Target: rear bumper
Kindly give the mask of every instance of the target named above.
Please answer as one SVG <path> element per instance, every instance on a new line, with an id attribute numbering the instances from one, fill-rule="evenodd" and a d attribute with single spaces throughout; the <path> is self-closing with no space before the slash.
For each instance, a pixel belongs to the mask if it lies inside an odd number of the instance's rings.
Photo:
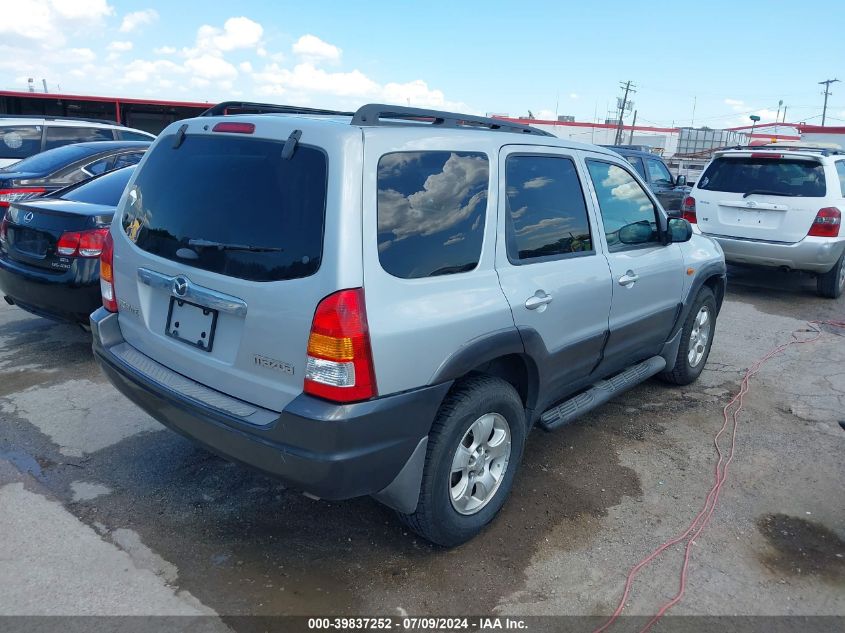
<path id="1" fill-rule="evenodd" d="M 290 486 L 321 498 L 337 500 L 372 494 L 388 505 L 409 513 L 416 507 L 422 464 L 420 449 L 425 450 L 425 441 L 440 404 L 451 384 L 446 383 L 361 403 L 338 405 L 302 394 L 296 398 L 268 424 L 256 425 L 223 410 L 212 407 L 172 389 L 126 363 L 112 349 L 125 343 L 120 332 L 117 315 L 101 309 L 91 315 L 94 354 L 109 380 L 127 397 L 167 427 L 198 442 L 222 457 L 249 465 L 280 479 Z"/>
<path id="2" fill-rule="evenodd" d="M 727 262 L 774 267 L 785 267 L 796 270 L 823 273 L 831 269 L 845 250 L 845 239 L 839 239 L 807 237 L 797 243 L 782 243 L 738 238 L 709 234 L 704 234 L 716 240 L 722 248 Z"/>
<path id="3" fill-rule="evenodd" d="M 18 306 L 36 315 L 57 320 L 87 324 L 90 313 L 101 305 L 99 282 L 99 269 L 96 260 L 84 262 L 85 266 L 70 274 L 58 275 L 40 271 L 8 259 L 4 254 L 0 254 L 0 292 Z"/>

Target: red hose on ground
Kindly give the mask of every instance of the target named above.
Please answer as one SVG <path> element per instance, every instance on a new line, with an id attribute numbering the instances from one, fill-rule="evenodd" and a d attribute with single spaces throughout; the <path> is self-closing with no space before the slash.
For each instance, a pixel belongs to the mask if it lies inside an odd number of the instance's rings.
<path id="1" fill-rule="evenodd" d="M 826 325 L 834 327 L 845 328 L 845 321 L 809 321 L 810 330 L 797 330 L 793 332 L 791 340 L 774 348 L 747 369 L 736 394 L 723 408 L 723 424 L 714 437 L 714 443 L 718 458 L 714 471 L 714 482 L 706 497 L 702 508 L 689 525 L 684 532 L 662 544 L 630 569 L 627 576 L 623 592 L 617 607 L 609 619 L 593 633 L 603 633 L 620 617 L 630 593 L 634 579 L 643 568 L 659 556 L 664 551 L 686 539 L 683 563 L 680 572 L 679 590 L 671 599 L 664 603 L 657 612 L 639 632 L 645 633 L 670 609 L 682 599 L 685 593 L 688 570 L 692 546 L 709 523 L 717 504 L 722 487 L 727 479 L 729 467 L 734 457 L 738 425 L 738 416 L 744 407 L 744 397 L 750 389 L 750 379 L 771 359 L 793 345 L 810 343 L 818 340 L 822 333 L 819 326 Z M 731 441 L 726 458 L 718 441 L 731 424 Z M 813 332 L 813 336 L 805 339 L 798 338 L 799 332 Z M 736 409 L 730 411 L 736 403 Z"/>

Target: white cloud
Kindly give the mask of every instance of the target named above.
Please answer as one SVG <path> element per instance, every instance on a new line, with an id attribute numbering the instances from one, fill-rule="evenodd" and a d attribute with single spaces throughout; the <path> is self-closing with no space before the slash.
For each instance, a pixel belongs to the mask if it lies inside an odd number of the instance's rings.
<path id="1" fill-rule="evenodd" d="M 580 97 L 580 95 L 576 93 L 570 93 L 569 96 L 570 99 L 575 100 L 579 99 Z"/>
<path id="2" fill-rule="evenodd" d="M 0 33 L 5 44 L 9 45 L 38 43 L 44 49 L 57 49 L 64 45 L 68 36 L 100 26 L 103 18 L 113 14 L 113 8 L 104 0 L 17 0 L 4 3 L 2 19 L 0 19 Z"/>
<path id="3" fill-rule="evenodd" d="M 157 55 L 171 55 L 175 54 L 178 50 L 174 47 L 168 46 L 163 46 L 161 47 L 155 48 L 153 52 Z"/>
<path id="4" fill-rule="evenodd" d="M 253 72 L 253 68 L 251 63 L 248 61 L 244 61 L 246 62 L 241 62 L 238 66 L 239 69 L 243 72 L 249 74 Z"/>
<path id="5" fill-rule="evenodd" d="M 542 177 L 536 177 L 525 182 L 524 189 L 536 189 L 544 187 L 553 182 L 552 178 Z"/>
<path id="6" fill-rule="evenodd" d="M 724 99 L 724 101 L 725 105 L 736 106 L 741 106 L 745 104 L 742 100 L 738 100 L 729 98 Z"/>
<path id="7" fill-rule="evenodd" d="M 51 4 L 54 9 L 61 17 L 73 20 L 97 20 L 114 14 L 114 9 L 104 0 L 51 0 Z"/>
<path id="8" fill-rule="evenodd" d="M 122 73 L 121 82 L 127 84 L 143 84 L 154 80 L 159 81 L 166 79 L 165 75 L 180 74 L 186 72 L 183 67 L 168 60 L 162 60 L 150 61 L 138 59 L 126 65 Z"/>
<path id="9" fill-rule="evenodd" d="M 292 46 L 293 53 L 305 61 L 312 63 L 318 63 L 322 61 L 339 62 L 342 54 L 342 49 L 330 44 L 311 34 L 307 34 L 300 37 Z"/>
<path id="10" fill-rule="evenodd" d="M 111 52 L 117 53 L 130 51 L 133 47 L 133 43 L 129 41 L 113 41 L 107 46 L 107 50 Z"/>
<path id="11" fill-rule="evenodd" d="M 213 80 L 229 80 L 237 78 L 238 72 L 234 66 L 220 57 L 209 54 L 206 54 L 199 57 L 189 59 L 184 63 L 185 67 L 197 77 Z"/>
<path id="12" fill-rule="evenodd" d="M 295 66 L 292 70 L 281 67 L 277 64 L 271 64 L 262 71 L 254 74 L 253 78 L 260 84 L 259 91 L 268 94 L 282 94 L 289 90 L 298 91 L 304 93 L 329 93 L 341 96 L 356 96 L 360 97 L 377 94 L 381 88 L 376 83 L 357 70 L 349 72 L 330 72 L 317 68 L 308 62 Z"/>
<path id="13" fill-rule="evenodd" d="M 200 51 L 213 52 L 217 54 L 234 50 L 252 48 L 259 44 L 263 35 L 263 27 L 258 23 L 246 17 L 233 17 L 226 20 L 222 29 L 208 25 L 201 26 L 198 31 L 196 46 Z"/>
<path id="14" fill-rule="evenodd" d="M 463 233 L 459 233 L 449 237 L 444 243 L 444 246 L 450 246 L 465 240 L 465 237 Z"/>
<path id="15" fill-rule="evenodd" d="M 131 32 L 139 28 L 153 23 L 157 21 L 159 17 L 158 11 L 151 9 L 145 9 L 139 11 L 131 12 L 125 15 L 120 26 L 120 32 L 126 33 Z"/>

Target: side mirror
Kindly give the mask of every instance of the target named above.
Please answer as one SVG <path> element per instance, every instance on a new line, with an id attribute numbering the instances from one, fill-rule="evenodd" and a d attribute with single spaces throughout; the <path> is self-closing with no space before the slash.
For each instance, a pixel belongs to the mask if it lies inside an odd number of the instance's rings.
<path id="1" fill-rule="evenodd" d="M 669 243 L 681 243 L 689 241 L 691 239 L 693 232 L 690 222 L 683 218 L 671 217 L 668 220 L 668 231 Z"/>
<path id="2" fill-rule="evenodd" d="M 641 221 L 625 225 L 618 230 L 618 238 L 621 243 L 630 245 L 647 243 L 653 241 L 654 231 L 652 223 L 645 221 Z"/>
<path id="3" fill-rule="evenodd" d="M 687 180 L 685 175 L 680 174 L 676 177 L 675 184 L 677 186 L 684 186 L 687 184 Z"/>

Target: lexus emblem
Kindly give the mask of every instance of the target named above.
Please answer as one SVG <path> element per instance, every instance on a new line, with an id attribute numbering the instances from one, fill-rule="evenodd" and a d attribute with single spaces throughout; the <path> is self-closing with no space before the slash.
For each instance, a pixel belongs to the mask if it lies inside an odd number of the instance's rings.
<path id="1" fill-rule="evenodd" d="M 30 211 L 25 214 L 23 219 L 25 223 L 28 223 L 32 221 L 34 217 L 34 212 Z"/>
<path id="2" fill-rule="evenodd" d="M 189 282 L 186 278 L 182 277 L 176 277 L 173 282 L 173 293 L 178 296 L 184 296 L 187 292 Z"/>

